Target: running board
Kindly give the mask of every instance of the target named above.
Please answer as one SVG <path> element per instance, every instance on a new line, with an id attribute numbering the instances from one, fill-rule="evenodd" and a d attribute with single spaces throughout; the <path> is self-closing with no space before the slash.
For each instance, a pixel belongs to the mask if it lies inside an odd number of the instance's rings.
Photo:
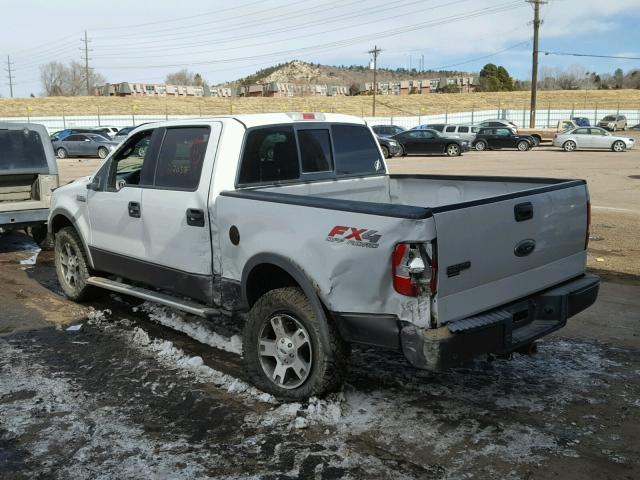
<path id="1" fill-rule="evenodd" d="M 91 276 L 87 279 L 87 283 L 94 286 L 157 303 L 205 318 L 209 318 L 220 314 L 219 310 L 199 304 L 154 291 L 104 278 Z"/>

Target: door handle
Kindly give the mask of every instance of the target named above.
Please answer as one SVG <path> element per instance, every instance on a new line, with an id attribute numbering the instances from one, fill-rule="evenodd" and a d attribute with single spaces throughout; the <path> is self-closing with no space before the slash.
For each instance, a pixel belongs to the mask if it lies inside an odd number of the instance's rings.
<path id="1" fill-rule="evenodd" d="M 197 209 L 187 209 L 186 213 L 187 221 L 188 225 L 192 226 L 205 227 L 205 218 L 203 210 Z"/>
<path id="2" fill-rule="evenodd" d="M 136 218 L 140 218 L 141 214 L 140 205 L 138 202 L 129 202 L 128 205 L 128 210 L 129 216 Z"/>
<path id="3" fill-rule="evenodd" d="M 524 221 L 533 218 L 533 206 L 531 202 L 526 202 L 518 204 L 514 207 L 514 212 L 515 220 L 518 222 Z"/>

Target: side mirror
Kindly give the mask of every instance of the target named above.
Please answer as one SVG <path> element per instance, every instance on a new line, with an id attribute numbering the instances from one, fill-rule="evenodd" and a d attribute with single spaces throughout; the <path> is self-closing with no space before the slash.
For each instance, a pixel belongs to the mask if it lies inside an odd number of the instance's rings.
<path id="1" fill-rule="evenodd" d="M 91 190 L 95 191 L 99 190 L 100 186 L 100 184 L 99 180 L 94 178 L 90 183 L 86 185 L 87 190 Z"/>

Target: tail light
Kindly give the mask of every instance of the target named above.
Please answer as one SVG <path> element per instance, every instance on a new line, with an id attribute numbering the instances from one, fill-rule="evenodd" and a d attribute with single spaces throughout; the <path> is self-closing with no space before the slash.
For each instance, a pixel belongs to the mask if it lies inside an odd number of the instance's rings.
<path id="1" fill-rule="evenodd" d="M 587 223 L 586 227 L 585 244 L 584 249 L 587 250 L 590 235 L 591 215 L 591 205 L 590 201 L 587 201 Z"/>
<path id="2" fill-rule="evenodd" d="M 395 248 L 392 255 L 393 283 L 394 288 L 398 293 L 408 296 L 418 296 L 420 290 L 424 288 L 429 284 L 431 293 L 435 293 L 437 273 L 437 265 L 435 261 L 431 261 L 429 266 L 425 265 L 425 256 L 418 244 L 402 243 L 398 243 Z"/>

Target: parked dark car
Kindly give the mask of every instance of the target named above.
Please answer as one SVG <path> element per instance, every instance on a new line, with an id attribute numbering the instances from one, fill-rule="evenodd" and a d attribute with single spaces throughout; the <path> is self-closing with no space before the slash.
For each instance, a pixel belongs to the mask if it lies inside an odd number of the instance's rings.
<path id="1" fill-rule="evenodd" d="M 377 136 L 382 137 L 390 137 L 405 131 L 406 129 L 402 127 L 394 125 L 373 125 L 372 129 Z"/>
<path id="2" fill-rule="evenodd" d="M 470 146 L 468 141 L 455 138 L 451 138 L 441 135 L 438 131 L 430 129 L 422 129 L 418 130 L 414 129 L 396 135 L 392 138 L 400 143 L 402 147 L 402 155 L 414 155 L 443 154 L 450 156 L 459 156 L 464 152 L 469 151 Z"/>
<path id="3" fill-rule="evenodd" d="M 380 135 L 376 135 L 377 140 L 380 146 L 385 158 L 390 158 L 393 156 L 399 155 L 402 151 L 402 147 L 400 146 L 399 142 L 391 138 L 385 137 Z"/>
<path id="4" fill-rule="evenodd" d="M 80 156 L 84 157 L 91 156 L 96 156 L 103 159 L 120 144 L 118 142 L 112 141 L 96 134 L 72 134 L 60 141 L 54 141 L 53 145 L 56 156 L 60 159 L 70 156 Z"/>
<path id="5" fill-rule="evenodd" d="M 90 128 L 70 128 L 59 131 L 53 133 L 50 136 L 52 142 L 64 140 L 67 137 L 73 134 L 94 134 L 99 135 L 103 137 L 107 140 L 112 140 L 106 133 L 96 129 Z"/>
<path id="6" fill-rule="evenodd" d="M 472 145 L 476 150 L 481 151 L 489 149 L 516 148 L 521 151 L 526 151 L 536 145 L 535 139 L 531 136 L 515 134 L 510 128 L 502 127 L 497 127 L 493 128 L 481 128 L 478 133 Z"/>
<path id="7" fill-rule="evenodd" d="M 575 122 L 577 126 L 582 127 L 588 127 L 590 126 L 590 122 L 588 118 L 584 117 L 572 117 L 572 120 Z"/>

